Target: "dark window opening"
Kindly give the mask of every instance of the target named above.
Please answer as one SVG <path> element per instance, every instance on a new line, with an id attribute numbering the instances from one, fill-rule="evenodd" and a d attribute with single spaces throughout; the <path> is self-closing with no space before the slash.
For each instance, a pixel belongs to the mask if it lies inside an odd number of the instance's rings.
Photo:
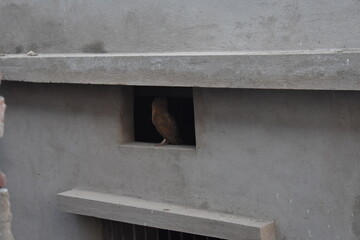
<path id="1" fill-rule="evenodd" d="M 137 225 L 126 223 L 114 221 L 106 220 L 102 220 L 102 240 L 222 240 L 218 238 L 210 237 L 188 233 L 181 232 L 162 229 L 144 226 Z"/>
<path id="2" fill-rule="evenodd" d="M 186 145 L 195 145 L 195 135 L 194 112 L 192 90 L 191 88 L 161 87 L 134 87 L 134 137 L 136 142 L 160 143 L 164 139 L 157 131 L 152 122 L 152 101 L 157 97 L 163 97 L 168 99 L 168 111 L 174 118 L 177 124 L 180 136 L 185 146 Z"/>

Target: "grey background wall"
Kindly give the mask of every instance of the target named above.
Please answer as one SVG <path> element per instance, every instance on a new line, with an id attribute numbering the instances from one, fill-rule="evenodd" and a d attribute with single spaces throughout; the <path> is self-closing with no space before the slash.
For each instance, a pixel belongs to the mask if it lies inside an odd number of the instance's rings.
<path id="1" fill-rule="evenodd" d="M 11 53 L 18 53 L 33 50 L 43 53 L 74 52 L 130 52 L 189 51 L 254 50 L 282 50 L 328 48 L 355 48 L 359 47 L 358 41 L 360 33 L 357 29 L 360 19 L 360 3 L 356 0 L 299 1 L 295 0 L 246 1 L 230 0 L 226 1 L 208 0 L 200 0 L 196 1 L 188 0 L 181 1 L 155 0 L 135 1 L 131 0 L 79 1 L 69 0 L 53 1 L 41 0 L 2 0 L 0 4 L 0 30 L 1 34 L 0 51 Z"/>
<path id="2" fill-rule="evenodd" d="M 125 147 L 121 145 L 121 114 L 122 91 L 121 87 L 25 84 L 6 83 L 2 87 L 2 94 L 6 97 L 9 107 L 7 114 L 6 134 L 0 145 L 2 169 L 7 172 L 12 196 L 14 219 L 13 229 L 16 239 L 27 239 L 30 235 L 37 239 L 46 239 L 50 237 L 58 239 L 99 239 L 99 223 L 95 220 L 73 216 L 57 211 L 55 197 L 56 193 L 76 187 L 103 192 L 127 195 L 212 210 L 228 212 L 263 219 L 275 219 L 278 227 L 279 239 L 359 239 L 360 164 L 358 151 L 360 142 L 360 94 L 355 92 L 287 91 L 204 89 L 197 89 L 195 93 L 197 138 L 197 149 L 191 151 Z"/>
<path id="3" fill-rule="evenodd" d="M 360 128 L 360 92 L 250 90 L 230 89 L 195 89 L 194 96 L 196 115 L 197 150 L 187 151 L 125 147 L 120 144 L 129 137 L 127 117 L 124 111 L 128 105 L 127 89 L 120 86 L 105 86 L 33 84 L 2 82 L 0 94 L 5 96 L 8 105 L 4 138 L 0 140 L 0 168 L 8 174 L 14 219 L 13 230 L 16 239 L 67 239 L 90 240 L 101 239 L 99 220 L 62 213 L 56 209 L 56 194 L 74 187 L 130 196 L 266 219 L 275 219 L 278 227 L 279 240 L 330 239 L 360 240 L 360 164 L 359 160 Z M 2 0 L 0 4 L 0 53 L 25 53 L 31 49 L 40 53 L 115 52 L 238 51 L 296 50 L 309 49 L 359 48 L 360 2 L 355 0 L 301 1 L 284 0 L 280 1 L 168 1 L 162 0 L 130 1 L 124 0 L 88 1 Z"/>

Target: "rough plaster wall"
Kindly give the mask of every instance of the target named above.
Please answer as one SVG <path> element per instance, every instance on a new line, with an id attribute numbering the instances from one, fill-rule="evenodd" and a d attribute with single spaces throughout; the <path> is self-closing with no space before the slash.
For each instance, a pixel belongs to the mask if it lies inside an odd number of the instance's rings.
<path id="1" fill-rule="evenodd" d="M 204 189 L 211 189 L 212 196 L 206 200 L 208 207 L 219 210 L 228 210 L 256 217 L 275 217 L 281 239 L 360 239 L 358 229 L 359 223 L 359 205 L 358 200 L 360 192 L 359 182 L 360 176 L 359 148 L 360 144 L 360 94 L 355 92 L 282 91 L 201 90 L 199 96 L 201 113 L 199 119 L 203 124 L 201 139 L 206 146 L 197 154 L 199 163 L 194 165 L 192 170 L 199 173 L 192 178 L 196 192 L 206 199 L 208 194 Z"/>
<path id="2" fill-rule="evenodd" d="M 99 222 L 62 213 L 55 209 L 55 194 L 76 187 L 110 193 L 122 194 L 190 206 L 267 219 L 275 219 L 278 227 L 279 239 L 283 240 L 328 239 L 359 240 L 360 174 L 359 149 L 360 141 L 360 94 L 355 92 L 235 90 L 223 89 L 196 89 L 195 96 L 197 139 L 197 150 L 174 150 L 127 147 L 119 145 L 131 129 L 124 127 L 126 117 L 124 113 L 127 90 L 119 87 L 14 84 L 6 83 L 1 87 L 8 102 L 6 136 L 0 142 L 1 167 L 8 173 L 13 206 L 14 224 L 13 228 L 16 239 L 50 239 L 98 239 Z"/>
<path id="3" fill-rule="evenodd" d="M 233 0 L 226 1 L 208 0 L 200 0 L 196 1 L 188 0 L 179 1 L 171 0 L 146 0 L 142 1 L 126 0 L 108 0 L 104 1 L 92 0 L 83 1 L 65 0 L 1 0 L 0 5 L 0 51 L 11 53 L 20 53 L 32 50 L 44 53 L 65 52 L 122 52 L 177 51 L 260 50 L 336 48 L 349 48 L 360 47 L 358 41 L 360 33 L 357 28 L 360 21 L 360 2 L 356 0 L 345 0 L 341 1 L 333 0 L 322 1 L 304 0 L 281 0 L 259 1 Z"/>
<path id="4" fill-rule="evenodd" d="M 6 133 L 0 142 L 0 167 L 7 174 L 13 214 L 13 232 L 16 240 L 34 239 L 39 240 L 46 240 L 50 239 L 63 240 L 75 239 L 80 240 L 100 240 L 100 222 L 97 220 L 60 212 L 56 207 L 56 193 L 71 189 L 78 182 L 81 161 L 89 158 L 98 161 L 102 160 L 97 152 L 109 149 L 103 147 L 107 143 L 106 139 L 113 139 L 118 135 L 119 123 L 119 88 L 88 87 L 84 86 L 33 85 L 9 84 L 3 83 L 1 87 L 1 94 L 6 98 L 8 106 L 6 120 L 8 124 L 5 128 Z"/>
<path id="5" fill-rule="evenodd" d="M 197 111 L 197 151 L 167 151 L 163 149 L 154 149 L 119 147 L 114 156 L 105 150 L 103 156 L 103 162 L 84 161 L 81 169 L 83 178 L 79 181 L 79 187 L 170 202 L 178 204 L 251 216 L 258 218 L 275 219 L 278 226 L 279 239 L 356 239 L 360 237 L 358 233 L 358 204 L 360 172 L 359 154 L 360 134 L 360 94 L 356 92 L 277 91 L 215 90 L 198 89 L 195 93 L 195 102 Z M 93 168 L 102 170 L 94 177 Z"/>

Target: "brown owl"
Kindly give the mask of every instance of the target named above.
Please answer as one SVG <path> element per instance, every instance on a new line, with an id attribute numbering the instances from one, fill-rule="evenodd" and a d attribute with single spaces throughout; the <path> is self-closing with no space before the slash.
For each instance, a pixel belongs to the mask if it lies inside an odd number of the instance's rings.
<path id="1" fill-rule="evenodd" d="M 169 113 L 167 107 L 167 98 L 155 98 L 152 103 L 152 122 L 158 132 L 164 139 L 159 145 L 162 146 L 160 145 L 170 144 L 179 145 L 183 143 L 179 135 L 179 133 L 177 125 L 175 119 Z"/>
<path id="2" fill-rule="evenodd" d="M 6 178 L 5 174 L 3 174 L 0 170 L 0 188 L 4 188 L 6 183 Z"/>

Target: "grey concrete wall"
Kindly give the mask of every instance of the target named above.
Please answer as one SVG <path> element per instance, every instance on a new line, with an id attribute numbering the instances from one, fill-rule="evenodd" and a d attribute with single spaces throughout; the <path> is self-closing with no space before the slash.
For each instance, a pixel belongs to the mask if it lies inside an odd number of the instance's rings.
<path id="1" fill-rule="evenodd" d="M 7 173 L 13 208 L 13 231 L 16 239 L 66 239 L 93 240 L 101 238 L 97 219 L 85 218 L 59 212 L 55 207 L 55 194 L 75 187 L 142 198 L 260 218 L 276 220 L 280 240 L 329 239 L 360 240 L 360 164 L 359 160 L 360 126 L 360 96 L 358 92 L 289 91 L 196 89 L 195 94 L 197 150 L 185 151 L 123 146 L 130 137 L 128 89 L 114 86 L 103 87 L 97 86 L 22 84 L 6 83 L 1 88 L 1 94 L 5 96 L 8 104 L 5 135 L 0 141 L 1 168 Z M 304 50 L 342 48 L 359 48 L 360 2 L 356 0 L 300 1 L 290 0 L 272 1 L 219 1 L 209 0 L 190 1 L 146 0 L 142 1 L 124 0 L 89 1 L 3 0 L 0 4 L 0 53 L 23 53 L 32 50 L 42 53 L 70 53 L 139 52 Z M 53 71 L 62 72 L 60 67 Z"/>
<path id="2" fill-rule="evenodd" d="M 82 164 L 87 159 L 103 162 L 100 152 L 110 150 L 102 147 L 112 142 L 118 136 L 120 112 L 119 97 L 119 88 L 112 88 L 68 86 L 41 86 L 9 84 L 2 83 L 1 92 L 6 99 L 8 105 L 4 137 L 0 140 L 0 168 L 7 174 L 13 214 L 13 231 L 15 239 L 21 240 L 32 239 L 43 240 L 48 239 L 67 240 L 71 239 L 84 240 L 100 240 L 100 221 L 93 219 L 63 213 L 56 208 L 56 194 L 72 188 L 79 181 Z"/>
<path id="3" fill-rule="evenodd" d="M 234 0 L 223 1 L 211 0 L 200 0 L 196 1 L 188 0 L 179 1 L 171 0 L 145 0 L 141 1 L 127 0 L 107 0 L 103 1 L 91 0 L 85 1 L 63 0 L 54 1 L 42 0 L 1 0 L 0 5 L 0 51 L 8 53 L 20 53 L 32 50 L 44 53 L 75 52 L 111 52 L 188 51 L 274 50 L 332 48 L 352 48 L 359 47 L 360 32 L 358 28 L 360 17 L 360 3 L 356 0 L 345 0 L 341 1 L 333 0 L 322 1 L 302 0 L 280 0 L 258 1 Z"/>
<path id="4" fill-rule="evenodd" d="M 56 193 L 76 187 L 83 189 L 131 196 L 205 209 L 225 212 L 263 219 L 275 219 L 280 240 L 320 239 L 329 240 L 333 239 L 356 240 L 360 238 L 360 165 L 359 156 L 360 134 L 360 92 L 200 89 L 195 89 L 195 99 L 197 149 L 190 150 L 138 147 L 122 145 L 129 133 L 125 106 L 127 90 L 118 87 L 5 83 L 1 88 L 8 104 L 6 134 L 0 142 L 1 167 L 8 174 L 13 206 L 13 229 L 16 239 L 50 239 L 99 239 L 97 220 L 82 218 L 59 212 L 55 208 Z"/>

